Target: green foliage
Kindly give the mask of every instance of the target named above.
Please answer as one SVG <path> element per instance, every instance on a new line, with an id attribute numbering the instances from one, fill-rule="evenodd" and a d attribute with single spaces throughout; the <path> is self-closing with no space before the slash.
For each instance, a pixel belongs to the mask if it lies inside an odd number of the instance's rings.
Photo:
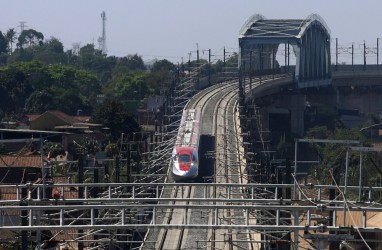
<path id="1" fill-rule="evenodd" d="M 17 34 L 14 28 L 10 28 L 12 29 L 8 29 L 6 33 L 6 38 L 9 45 L 9 50 L 12 55 L 13 48 L 13 44 L 16 40 L 17 37 L 16 36 Z"/>
<path id="2" fill-rule="evenodd" d="M 234 53 L 229 57 L 226 59 L 226 63 L 227 67 L 229 65 L 230 67 L 237 66 L 238 62 L 238 58 L 239 58 L 238 54 L 236 52 Z"/>
<path id="3" fill-rule="evenodd" d="M 121 100 L 125 99 L 128 100 L 140 100 L 144 98 L 144 97 L 148 95 L 149 91 L 147 84 L 145 84 L 145 78 L 146 78 L 145 74 L 141 73 L 132 73 L 127 75 L 126 75 L 122 78 L 115 84 L 113 92 L 114 92 L 115 96 Z"/>
<path id="4" fill-rule="evenodd" d="M 306 136 L 307 138 L 316 139 L 327 139 L 332 133 L 330 132 L 326 126 L 317 126 L 312 128 L 307 132 Z"/>
<path id="5" fill-rule="evenodd" d="M 172 63 L 169 61 L 165 59 L 161 60 L 154 62 L 152 69 L 152 72 L 161 71 L 174 71 L 176 70 L 176 66 Z"/>
<path id="6" fill-rule="evenodd" d="M 65 63 L 66 57 L 64 53 L 64 47 L 62 43 L 56 38 L 52 37 L 52 38 L 48 40 L 44 43 L 34 49 L 34 57 L 33 55 L 34 60 L 37 60 L 45 63 L 48 64 Z"/>
<path id="7" fill-rule="evenodd" d="M 18 38 L 18 47 L 22 49 L 23 48 L 26 46 L 32 47 L 30 46 L 34 45 L 40 45 L 42 44 L 44 39 L 44 35 L 40 32 L 37 31 L 33 29 L 26 29 L 28 30 L 23 30 L 22 32 Z"/>
<path id="8" fill-rule="evenodd" d="M 95 111 L 91 117 L 91 122 L 101 124 L 109 128 L 110 134 L 110 139 L 114 142 L 118 140 L 122 133 L 129 134 L 140 131 L 140 127 L 133 117 L 129 115 L 126 109 L 121 102 L 109 99 L 104 101 L 101 105 L 97 107 Z"/>
<path id="9" fill-rule="evenodd" d="M 43 146 L 43 148 L 45 156 L 49 156 L 52 158 L 57 158 L 55 157 L 62 155 L 63 157 L 66 153 L 62 144 L 53 142 L 45 142 Z"/>
<path id="10" fill-rule="evenodd" d="M 42 113 L 48 110 L 53 110 L 57 108 L 54 104 L 54 95 L 48 90 L 42 90 L 40 91 L 35 91 L 26 99 L 24 112 L 25 111 L 27 113 L 31 113 L 38 114 Z"/>
<path id="11" fill-rule="evenodd" d="M 223 61 L 219 59 L 216 63 L 214 63 L 211 67 L 212 72 L 222 72 L 224 67 L 224 63 Z"/>
<path id="12" fill-rule="evenodd" d="M 72 50 L 64 51 L 64 47 L 60 40 L 54 37 L 44 41 L 44 34 L 32 29 L 24 30 L 18 38 L 14 29 L 9 29 L 6 34 L 0 33 L 0 65 L 4 64 L 6 66 L 0 69 L 0 116 L 9 117 L 13 114 L 20 114 L 24 112 L 35 113 L 41 113 L 50 109 L 56 109 L 74 115 L 78 109 L 82 109 L 85 114 L 90 114 L 97 104 L 97 95 L 102 94 L 122 101 L 125 107 L 142 107 L 144 102 L 149 96 L 154 94 L 161 95 L 168 89 L 176 73 L 176 66 L 167 60 L 160 60 L 154 63 L 151 71 L 146 70 L 142 57 L 135 54 L 120 58 L 105 55 L 92 44 L 87 44 L 81 47 L 79 43 L 74 46 Z M 13 50 L 13 45 L 17 42 L 17 48 Z"/>
<path id="13" fill-rule="evenodd" d="M 0 30 L 0 54 L 5 53 L 7 53 L 8 49 L 8 42 L 6 38 Z"/>
<path id="14" fill-rule="evenodd" d="M 92 138 L 91 139 L 87 138 L 82 145 L 83 152 L 86 154 L 95 155 L 99 150 L 99 146 L 98 141 Z"/>
<path id="15" fill-rule="evenodd" d="M 6 148 L 4 144 L 0 144 L 0 155 L 4 154 L 6 150 Z"/>
<path id="16" fill-rule="evenodd" d="M 115 143 L 109 143 L 105 148 L 105 152 L 108 157 L 113 158 L 119 153 L 119 149 L 117 144 Z"/>
<path id="17" fill-rule="evenodd" d="M 344 184 L 344 179 L 346 155 L 349 145 L 329 143 L 313 143 L 309 146 L 315 151 L 319 158 L 320 162 L 315 168 L 315 174 L 317 179 L 323 184 L 331 184 L 335 181 L 339 185 Z M 330 131 L 324 126 L 320 127 L 315 127 L 308 131 L 307 136 L 309 138 L 335 140 L 357 140 L 363 143 L 365 139 L 362 133 L 356 129 L 335 129 L 334 131 Z M 349 185 L 357 185 L 359 177 L 359 153 L 357 152 L 349 151 Z M 375 173 L 375 169 L 369 164 L 364 165 L 364 168 L 371 172 Z M 366 181 L 369 183 L 370 180 Z"/>
<path id="18" fill-rule="evenodd" d="M 96 102 L 96 95 L 101 93 L 101 86 L 97 77 L 89 72 L 58 64 L 48 66 L 40 62 L 33 61 L 31 62 L 21 62 L 10 64 L 5 67 L 0 69 L 0 94 L 1 98 L 0 103 L 8 103 L 0 110 L 2 114 L 29 112 L 43 112 L 49 109 L 55 109 L 60 110 L 69 114 L 75 114 L 77 109 L 81 109 L 85 112 L 90 113 Z"/>
<path id="19" fill-rule="evenodd" d="M 142 58 L 136 54 L 132 55 L 128 55 L 128 56 L 121 59 L 121 63 L 128 69 L 134 71 L 142 71 L 146 70 L 146 68 L 145 66 Z"/>
<path id="20" fill-rule="evenodd" d="M 153 94 L 160 95 L 164 95 L 165 91 L 169 89 L 173 80 L 173 76 L 171 71 L 163 70 L 159 70 L 161 71 L 156 71 L 149 73 L 145 79 L 145 84 L 147 84 L 147 87 L 148 91 L 145 96 L 146 97 Z"/>
<path id="21" fill-rule="evenodd" d="M 75 114 L 78 109 L 82 109 L 84 111 L 89 111 L 90 107 L 86 104 L 78 93 L 78 90 L 74 88 L 64 89 L 66 88 L 58 88 L 54 91 L 55 93 L 55 105 L 56 109 L 68 114 L 73 115 Z"/>

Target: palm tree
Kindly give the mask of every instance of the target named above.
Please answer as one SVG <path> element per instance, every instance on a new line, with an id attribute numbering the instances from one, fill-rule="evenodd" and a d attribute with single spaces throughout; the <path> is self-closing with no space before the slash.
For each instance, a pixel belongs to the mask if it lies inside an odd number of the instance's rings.
<path id="1" fill-rule="evenodd" d="M 10 54 L 12 54 L 13 48 L 13 43 L 15 42 L 16 38 L 16 32 L 14 28 L 10 28 L 6 33 L 6 38 L 8 42 L 10 45 Z"/>

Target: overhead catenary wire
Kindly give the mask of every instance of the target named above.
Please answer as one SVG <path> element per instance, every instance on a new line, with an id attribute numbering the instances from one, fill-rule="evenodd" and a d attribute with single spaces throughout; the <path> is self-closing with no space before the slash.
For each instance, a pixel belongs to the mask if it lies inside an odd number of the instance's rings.
<path id="1" fill-rule="evenodd" d="M 347 198 L 346 198 L 344 193 L 343 192 L 339 187 L 335 179 L 331 170 L 329 170 L 330 175 L 333 181 L 339 192 L 342 196 L 344 200 L 344 205 L 346 204 L 346 207 L 351 219 L 353 224 L 356 225 L 355 221 L 354 220 L 353 216 L 350 210 L 348 205 L 347 204 L 348 203 Z M 358 227 L 355 227 L 358 233 L 366 247 L 370 250 L 372 250 L 371 248 L 366 241 L 360 231 Z"/>

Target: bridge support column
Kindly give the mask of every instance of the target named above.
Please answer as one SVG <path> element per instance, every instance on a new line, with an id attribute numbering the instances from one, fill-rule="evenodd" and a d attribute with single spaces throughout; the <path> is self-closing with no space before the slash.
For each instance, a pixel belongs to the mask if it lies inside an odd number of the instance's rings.
<path id="1" fill-rule="evenodd" d="M 291 132 L 296 135 L 303 136 L 304 132 L 304 113 L 306 102 L 306 95 L 296 94 L 295 95 L 291 95 L 290 103 L 291 117 Z"/>

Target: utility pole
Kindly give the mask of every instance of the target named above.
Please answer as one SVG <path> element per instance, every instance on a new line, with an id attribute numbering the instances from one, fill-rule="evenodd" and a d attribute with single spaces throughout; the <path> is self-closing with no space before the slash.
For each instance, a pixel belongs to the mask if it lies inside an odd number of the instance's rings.
<path id="1" fill-rule="evenodd" d="M 337 72 L 338 68 L 338 38 L 336 38 L 336 60 L 335 69 Z"/>
<path id="2" fill-rule="evenodd" d="M 290 44 L 288 40 L 288 48 L 287 52 L 288 54 L 288 73 L 290 69 Z"/>
<path id="3" fill-rule="evenodd" d="M 78 155 L 78 183 L 83 183 L 84 179 L 84 157 L 83 152 L 79 152 Z M 83 199 L 84 197 L 84 187 L 80 186 L 79 188 L 78 186 L 78 199 Z M 82 241 L 78 241 L 77 247 L 79 250 L 83 250 L 84 249 L 84 245 Z M 78 229 L 78 237 L 83 237 L 84 231 L 83 229 Z M 81 220 L 78 222 L 82 224 L 84 222 Z M 78 215 L 80 215 L 79 213 Z"/>
<path id="4" fill-rule="evenodd" d="M 287 71 L 287 43 L 285 43 L 285 50 L 284 48 L 285 53 L 284 57 L 284 61 L 285 71 L 284 69 L 285 72 L 284 73 L 288 72 Z"/>
<path id="5" fill-rule="evenodd" d="M 198 43 L 196 43 L 197 49 L 197 66 L 196 64 L 197 68 L 197 88 L 199 88 L 199 73 L 200 75 L 199 66 L 199 47 Z"/>
<path id="6" fill-rule="evenodd" d="M 226 64 L 226 50 L 224 46 L 223 55 L 223 72 L 225 72 Z"/>
<path id="7" fill-rule="evenodd" d="M 354 44 L 352 44 L 352 67 L 354 71 Z"/>
<path id="8" fill-rule="evenodd" d="M 364 44 L 363 45 L 364 49 L 363 53 L 364 51 L 364 70 L 366 70 L 366 44 L 364 39 Z"/>
<path id="9" fill-rule="evenodd" d="M 208 74 L 208 83 L 210 87 L 211 85 L 211 49 L 208 50 L 209 55 L 209 59 Z"/>
<path id="10" fill-rule="evenodd" d="M 43 138 L 41 133 L 40 136 L 40 151 L 41 167 L 42 181 L 43 187 L 42 192 L 43 196 L 42 198 L 44 201 L 47 197 L 46 196 L 46 189 L 45 191 L 46 183 L 46 176 L 44 160 L 43 142 Z"/>
<path id="11" fill-rule="evenodd" d="M 252 88 L 252 73 L 253 69 L 252 64 L 252 49 L 250 52 L 250 58 L 249 65 L 250 63 L 249 68 L 249 77 L 250 91 Z"/>
<path id="12" fill-rule="evenodd" d="M 28 248 L 28 231 L 26 230 L 22 230 L 21 233 L 21 249 L 23 250 L 27 250 Z M 22 195 L 22 199 L 20 202 L 20 206 L 28 206 L 28 201 L 27 199 L 28 195 L 28 191 L 25 187 L 21 189 Z M 21 210 L 21 225 L 23 226 L 27 226 L 28 224 L 28 211 L 26 208 L 25 210 Z M 24 172 L 23 184 L 25 185 L 27 182 L 26 177 L 27 179 L 28 170 L 27 168 L 25 174 Z"/>
<path id="13" fill-rule="evenodd" d="M 377 38 L 377 54 L 376 52 L 377 56 L 377 69 L 379 69 L 379 38 Z"/>

